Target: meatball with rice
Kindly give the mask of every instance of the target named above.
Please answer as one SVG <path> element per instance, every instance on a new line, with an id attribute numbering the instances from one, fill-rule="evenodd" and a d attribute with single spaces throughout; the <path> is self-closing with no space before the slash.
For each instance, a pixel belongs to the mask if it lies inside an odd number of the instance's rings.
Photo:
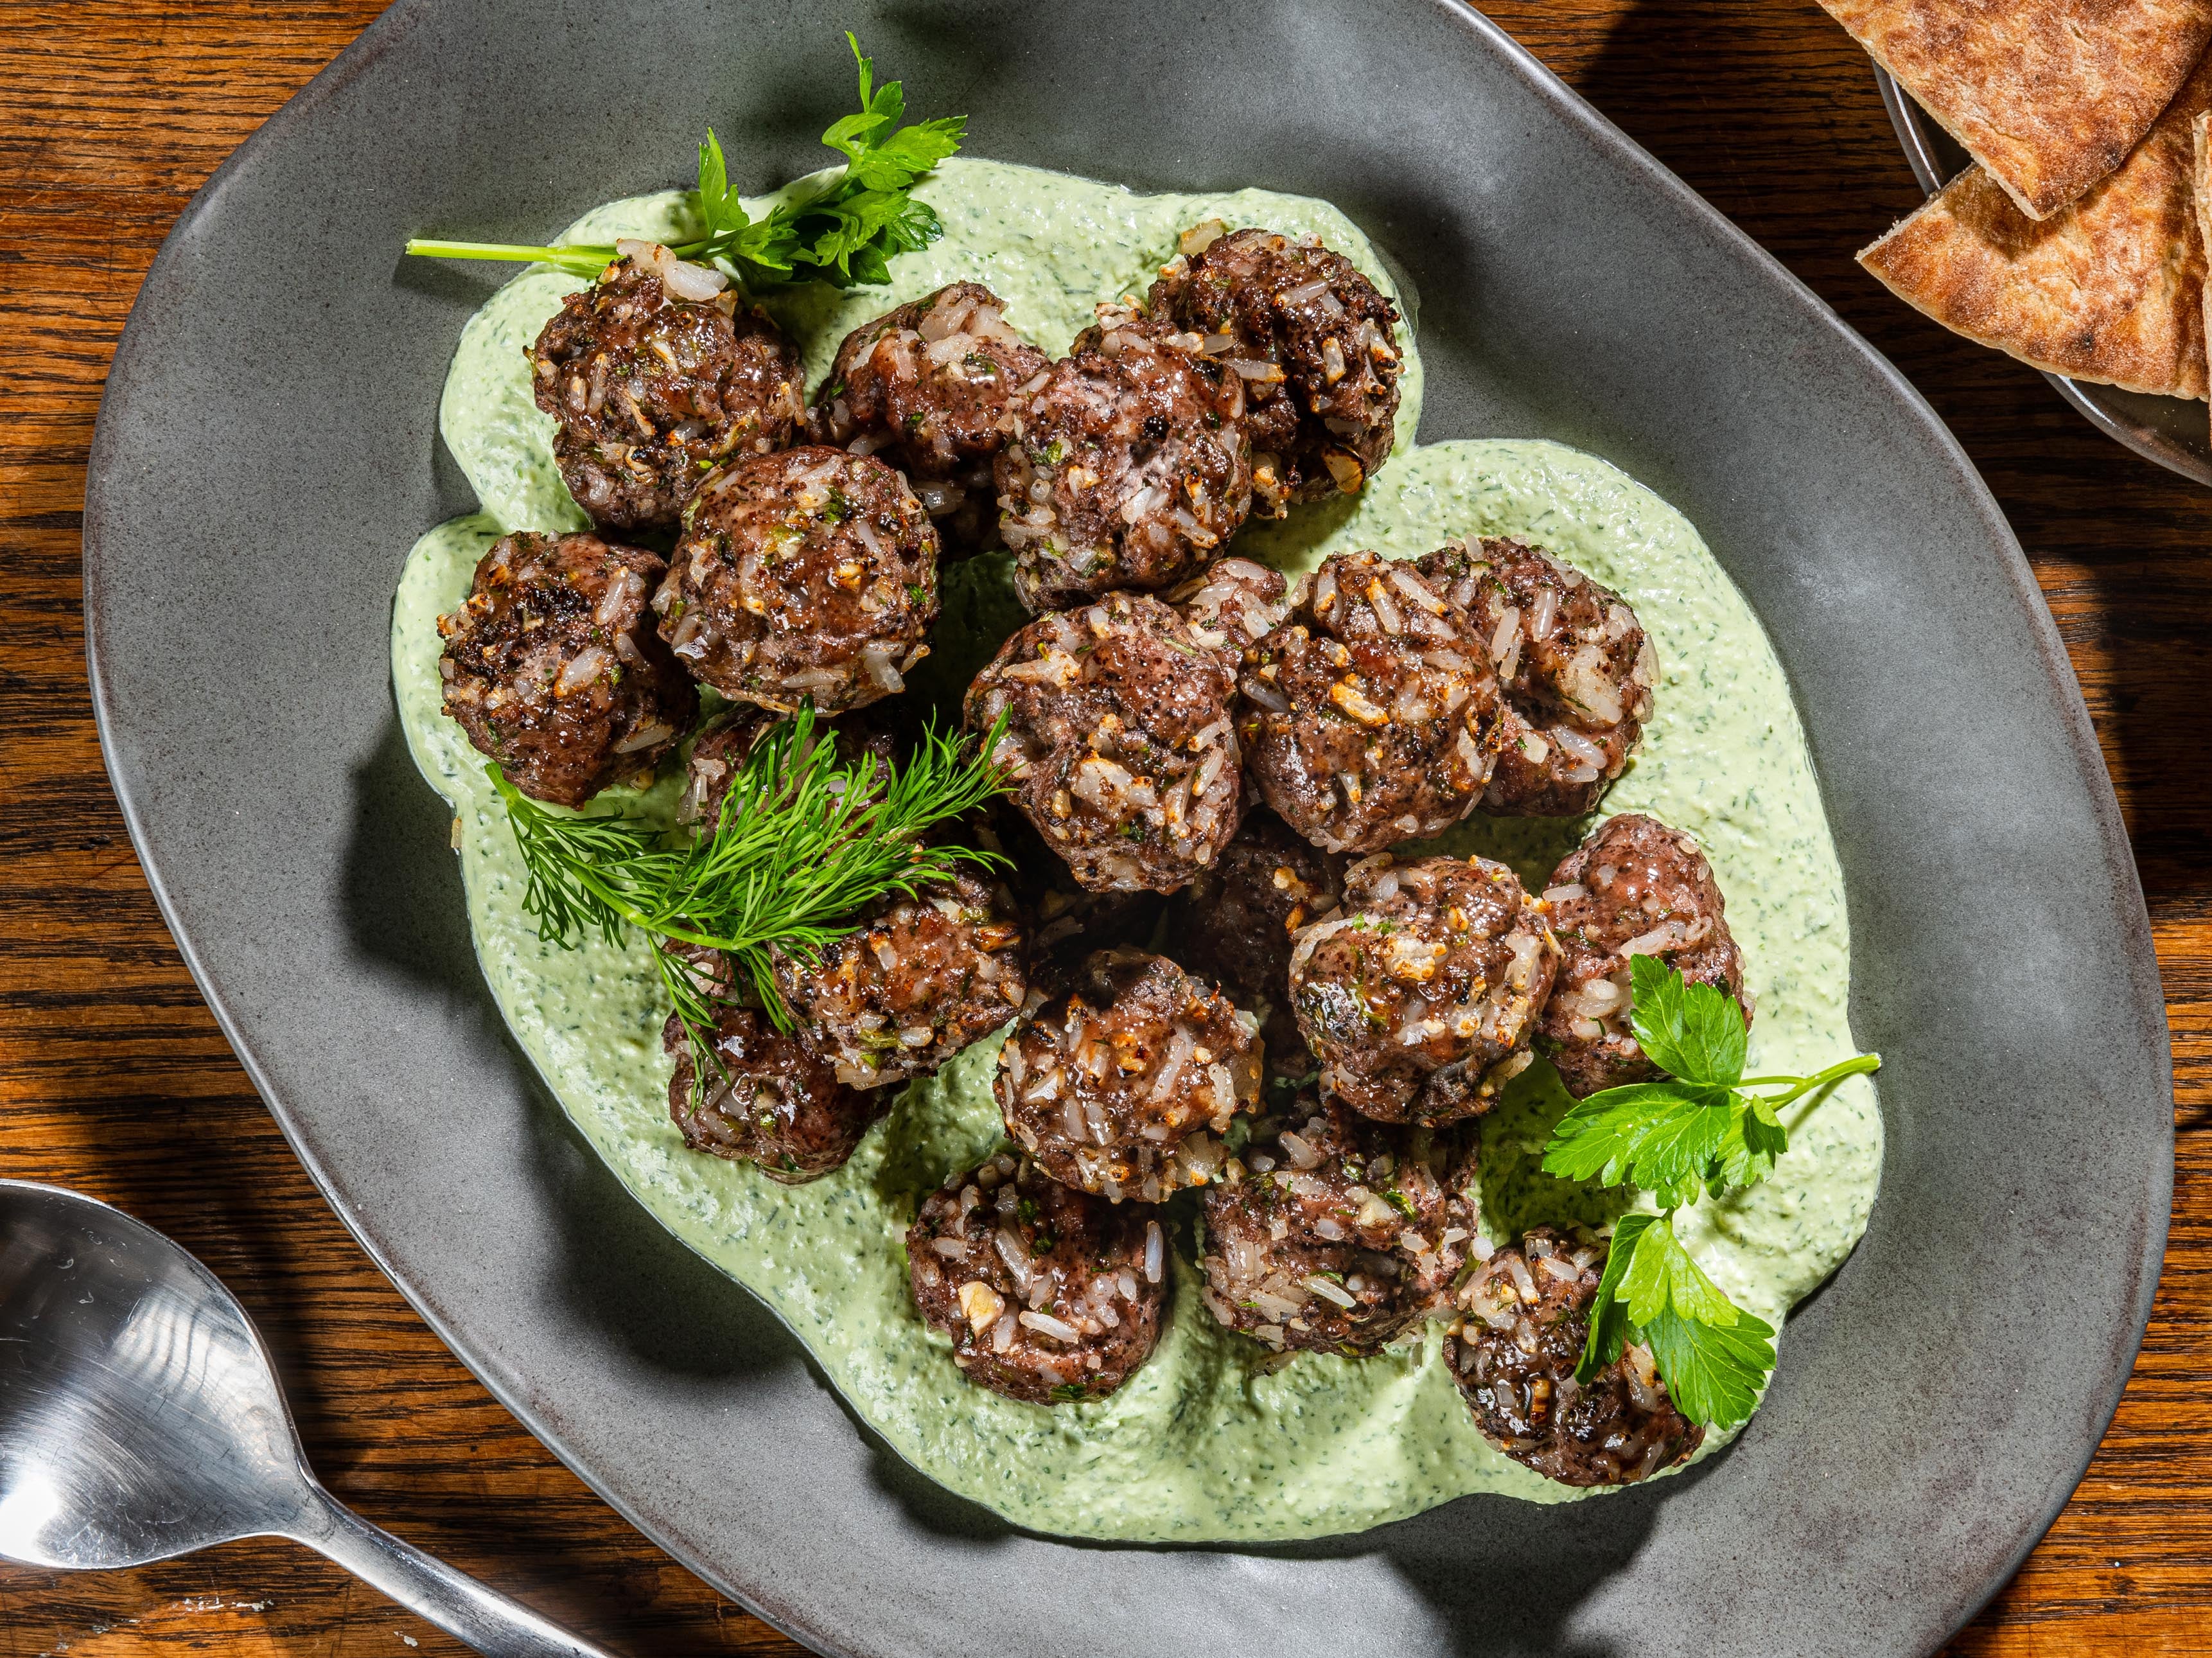
<path id="1" fill-rule="evenodd" d="M 810 958 L 779 949 L 773 952 L 775 987 L 811 1047 L 831 1060 L 840 1082 L 858 1089 L 882 1088 L 933 1073 L 966 1047 L 1015 1018 L 1026 999 L 1023 929 L 1008 894 L 976 874 L 963 872 L 907 896 L 893 894 L 872 906 L 855 927 Z"/>
<path id="2" fill-rule="evenodd" d="M 1237 1116 L 1258 1106 L 1262 1058 L 1255 1021 L 1214 987 L 1162 957 L 1123 946 L 1092 954 L 1074 976 L 1073 987 L 1025 1015 L 1002 1046 L 993 1087 L 1009 1133 L 1054 1181 L 1112 1199 L 1158 1203 L 1176 1190 L 1217 1179 L 1224 1157 L 1221 1139 Z"/>
<path id="3" fill-rule="evenodd" d="M 1658 671 L 1656 653 L 1632 610 L 1620 597 L 1537 548 L 1513 539 L 1454 542 L 1419 560 L 1419 568 L 1437 588 L 1472 616 L 1498 678 L 1507 710 L 1496 767 L 1483 799 L 1483 809 L 1502 816 L 1575 817 L 1589 811 L 1631 759 L 1651 712 Z"/>
<path id="4" fill-rule="evenodd" d="M 925 1199 L 906 1237 L 910 1291 L 926 1323 L 953 1341 L 953 1360 L 969 1381 L 1008 1398 L 1042 1406 L 1103 1398 L 1118 1389 L 1150 1355 L 1158 1341 L 1166 1297 L 1167 1262 L 1164 1224 L 1154 1213 L 1110 1204 L 1048 1179 L 1028 1157 L 1001 1150 Z"/>
<path id="5" fill-rule="evenodd" d="M 1298 1027 L 1318 1061 L 1322 1092 L 1376 1120 L 1439 1125 L 1480 1114 L 1492 1107 L 1499 1090 L 1533 1060 L 1530 1039 L 1557 970 L 1559 951 L 1541 914 L 1508 866 L 1486 859 L 1434 857 L 1403 864 L 1377 853 L 1347 870 L 1340 909 L 1298 934 L 1290 968 L 1291 994 Z"/>
<path id="6" fill-rule="evenodd" d="M 627 240 L 617 244 L 619 255 L 588 288 L 569 295 L 540 333 L 532 351 L 532 393 L 538 406 L 557 422 L 552 450 L 563 482 L 577 503 L 602 527 L 626 532 L 671 529 L 697 482 L 709 468 L 733 456 L 768 452 L 791 444 L 803 412 L 799 350 L 763 310 L 748 301 L 718 271 L 683 261 L 661 245 Z"/>
<path id="7" fill-rule="evenodd" d="M 691 673 L 726 696 L 785 714 L 808 701 L 828 714 L 865 705 L 903 689 L 903 676 L 928 653 L 927 633 L 939 615 L 938 536 L 905 478 L 883 461 L 823 446 L 805 446 L 733 464 L 707 477 L 684 511 L 684 531 L 654 603 L 662 635 Z"/>
<path id="8" fill-rule="evenodd" d="M 1245 653 L 1239 728 L 1252 780 L 1268 805 L 1300 835 L 1328 851 L 1366 853 L 1437 834 L 1471 813 L 1490 780 L 1504 727 L 1504 707 L 1483 640 L 1472 616 L 1407 564 L 1363 551 L 1333 556 L 1298 583 L 1288 618 Z"/>
<path id="9" fill-rule="evenodd" d="M 1701 1444 L 1705 1432 L 1674 1406 L 1648 1348 L 1633 1343 L 1586 1384 L 1576 1380 L 1607 1249 L 1603 1242 L 1537 1227 L 1514 1247 L 1492 1254 L 1460 1293 L 1461 1317 L 1445 1346 L 1445 1357 L 1483 1436 L 1502 1452 L 1555 1481 L 1572 1486 L 1617 1485 L 1638 1481 L 1687 1458 Z"/>
<path id="10" fill-rule="evenodd" d="M 1049 365 L 1045 355 L 1024 341 L 1004 319 L 1005 302 L 979 282 L 951 284 L 860 326 L 846 337 L 809 417 L 817 440 L 881 455 L 908 475 L 925 507 L 950 541 L 971 545 L 997 525 L 992 464 L 1006 443 L 1008 402 L 1018 392 L 1036 390 Z"/>
<path id="11" fill-rule="evenodd" d="M 1225 229 L 1211 220 L 1188 231 L 1150 293 L 1152 310 L 1202 337 L 1200 349 L 1243 379 L 1260 509 L 1280 517 L 1288 502 L 1356 494 L 1389 457 L 1395 441 L 1403 361 L 1395 340 L 1396 308 L 1349 259 L 1310 234 L 1295 238 L 1261 228 Z"/>
<path id="12" fill-rule="evenodd" d="M 1034 389 L 1016 393 L 1008 407 L 1009 440 L 994 463 L 1002 537 L 1014 555 L 1016 592 L 1032 612 L 1063 607 L 1118 589 L 1157 590 L 1175 585 L 1195 571 L 1243 525 L 1252 506 L 1252 479 L 1242 377 L 1200 353 L 1198 338 L 1129 306 L 1109 305 Z"/>
<path id="13" fill-rule="evenodd" d="M 1749 1021 L 1752 999 L 1743 988 L 1742 957 L 1725 920 L 1723 899 L 1708 859 L 1692 837 L 1643 814 L 1621 814 L 1598 828 L 1555 869 L 1544 896 L 1563 954 L 1556 983 L 1537 1027 L 1537 1048 L 1552 1060 L 1567 1091 L 1577 1098 L 1651 1078 L 1656 1071 L 1632 1034 L 1632 956 L 1652 956 L 1690 982 L 1711 986 L 1734 999 Z"/>
<path id="14" fill-rule="evenodd" d="M 580 806 L 609 784 L 651 775 L 659 759 L 675 747 L 697 716 L 697 692 L 648 624 L 646 599 L 665 568 L 658 556 L 583 533 L 558 536 L 522 531 L 495 541 L 477 563 L 468 599 L 437 623 L 445 644 L 440 662 L 444 709 L 523 794 L 566 806 Z"/>
<path id="15" fill-rule="evenodd" d="M 1275 1348 L 1373 1353 L 1445 1303 L 1478 1230 L 1477 1139 L 1470 1131 L 1412 1129 L 1376 1123 L 1307 1094 L 1284 1115 L 1261 1124 L 1240 1156 L 1238 1177 L 1207 1189 L 1204 1199 L 1206 1302 L 1218 1321 Z"/>
<path id="16" fill-rule="evenodd" d="M 979 734 L 1007 722 L 992 756 L 1011 778 L 1020 809 L 1083 887 L 1093 891 L 1176 890 L 1212 862 L 1234 834 L 1239 817 L 1241 754 L 1231 717 L 1232 674 L 1218 656 L 1200 647 L 1182 618 L 1157 598 L 1117 592 L 1078 610 L 1042 616 L 1012 636 L 973 682 L 965 698 L 965 723 Z"/>
<path id="17" fill-rule="evenodd" d="M 727 958 L 716 952 L 686 951 L 701 970 L 701 986 L 712 998 L 715 1021 L 708 1065 L 702 1075 L 681 1019 L 672 1014 L 663 1031 L 663 1048 L 677 1060 L 669 1087 L 670 1114 L 689 1150 L 756 1164 L 768 1177 L 784 1184 L 802 1184 L 833 1172 L 849 1158 L 871 1124 L 890 1106 L 890 1094 L 857 1090 L 839 1078 L 833 1066 L 798 1033 L 779 1032 L 754 1001 Z"/>

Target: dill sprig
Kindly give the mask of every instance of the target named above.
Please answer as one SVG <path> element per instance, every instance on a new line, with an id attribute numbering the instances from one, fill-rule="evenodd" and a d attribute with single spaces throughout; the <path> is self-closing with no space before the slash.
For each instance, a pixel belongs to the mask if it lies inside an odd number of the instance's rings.
<path id="1" fill-rule="evenodd" d="M 847 158 L 836 178 L 779 203 L 762 219 L 752 220 L 729 185 L 725 154 L 712 128 L 699 149 L 696 191 L 704 236 L 671 248 L 681 258 L 714 265 L 753 292 L 793 283 L 819 281 L 839 288 L 885 283 L 890 257 L 925 247 L 944 234 L 938 214 L 909 194 L 914 182 L 960 148 L 966 117 L 941 118 L 902 127 L 905 103 L 901 82 L 874 85 L 872 64 L 849 31 L 847 39 L 858 65 L 860 110 L 831 125 L 822 142 Z M 591 244 L 544 246 L 412 238 L 405 246 L 409 255 L 551 264 L 574 274 L 593 277 L 617 256 L 616 246 Z"/>
<path id="2" fill-rule="evenodd" d="M 773 981 L 776 954 L 809 963 L 857 926 L 860 911 L 892 894 L 908 897 L 970 865 L 1004 862 L 995 853 L 926 840 L 931 829 L 966 815 L 1006 789 L 1004 776 L 992 761 L 999 731 L 977 745 L 929 726 L 904 764 L 888 764 L 869 751 L 845 765 L 810 707 L 763 732 L 732 780 L 710 834 L 673 841 L 651 824 L 617 815 L 558 813 L 520 793 L 494 764 L 485 768 L 505 805 L 527 878 L 523 907 L 546 942 L 572 949 L 593 933 L 618 946 L 633 928 L 650 943 L 659 975 L 686 1031 L 698 1077 L 723 1070 L 713 1050 L 717 1005 L 737 999 L 737 987 L 683 952 L 684 945 L 721 952 L 744 979 L 777 1029 L 789 1030 L 792 1020 Z"/>

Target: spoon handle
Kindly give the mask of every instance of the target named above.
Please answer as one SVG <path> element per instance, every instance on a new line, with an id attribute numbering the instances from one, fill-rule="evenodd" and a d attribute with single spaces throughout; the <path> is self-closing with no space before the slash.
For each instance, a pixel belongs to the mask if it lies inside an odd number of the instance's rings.
<path id="1" fill-rule="evenodd" d="M 361 1518 L 317 1485 L 312 1488 L 315 1503 L 290 1534 L 488 1658 L 614 1658 L 605 1649 L 570 1632 L 529 1608 Z"/>

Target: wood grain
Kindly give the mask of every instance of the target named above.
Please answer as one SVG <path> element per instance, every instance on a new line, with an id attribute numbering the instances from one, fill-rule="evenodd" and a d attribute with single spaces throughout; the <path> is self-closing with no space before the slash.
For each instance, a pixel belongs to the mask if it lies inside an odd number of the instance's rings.
<path id="1" fill-rule="evenodd" d="M 0 1169 L 94 1192 L 178 1236 L 239 1291 L 278 1352 L 313 1461 L 342 1497 L 379 1521 L 627 1653 L 797 1650 L 658 1553 L 549 1455 L 447 1352 L 346 1235 L 295 1163 L 206 1012 L 157 914 L 104 780 L 84 678 L 78 564 L 83 470 L 103 374 L 137 284 L 170 224 L 213 167 L 375 15 L 373 0 L 0 1 Z M 1948 337 L 1890 299 L 1851 264 L 1851 252 L 1918 202 L 1858 51 L 1808 0 L 1498 0 L 1491 14 L 1869 336 L 1930 398 L 1979 465 L 2026 546 L 2087 694 L 2142 866 L 2169 999 L 2180 1124 L 2172 1242 L 2153 1320 L 2126 1398 L 2078 1493 L 2016 1579 L 1954 1644 L 1958 1655 L 2212 1654 L 2212 775 L 2203 763 L 2202 689 L 2212 670 L 2211 497 L 2100 440 L 2027 370 Z M 460 1649 L 289 1545 L 241 1544 L 146 1571 L 72 1577 L 0 1567 L 0 1658 L 201 1651 L 325 1658 Z"/>

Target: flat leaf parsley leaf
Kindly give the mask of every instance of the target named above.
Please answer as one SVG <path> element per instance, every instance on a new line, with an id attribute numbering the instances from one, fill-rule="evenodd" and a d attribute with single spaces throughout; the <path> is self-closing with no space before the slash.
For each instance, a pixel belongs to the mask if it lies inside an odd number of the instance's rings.
<path id="1" fill-rule="evenodd" d="M 1856 1055 L 1810 1077 L 1742 1078 L 1748 1032 L 1739 1005 L 1711 986 L 1686 984 L 1680 974 L 1655 957 L 1632 957 L 1632 1026 L 1646 1055 L 1669 1076 L 1599 1091 L 1577 1104 L 1556 1126 L 1541 1167 L 1559 1178 L 1641 1186 L 1668 1209 L 1693 1201 L 1700 1187 L 1714 1195 L 1765 1179 L 1789 1144 L 1779 1109 L 1808 1093 L 1880 1066 L 1878 1055 Z M 1778 1084 L 1784 1091 L 1771 1094 L 1746 1091 L 1754 1086 Z"/>
<path id="2" fill-rule="evenodd" d="M 726 155 L 712 128 L 699 148 L 696 193 L 703 236 L 671 247 L 679 258 L 717 265 L 755 293 L 785 284 L 818 282 L 839 288 L 888 282 L 888 259 L 926 246 L 940 237 L 944 228 L 934 210 L 909 194 L 915 183 L 961 147 L 967 118 L 961 115 L 902 125 L 905 106 L 901 82 L 874 83 L 872 61 L 846 33 L 858 69 L 860 110 L 834 122 L 822 141 L 847 159 L 842 172 L 817 187 L 787 193 L 762 218 L 752 219 L 730 181 Z M 543 246 L 413 239 L 405 251 L 421 256 L 544 262 L 580 275 L 595 276 L 618 255 L 611 243 Z"/>
<path id="3" fill-rule="evenodd" d="M 1687 983 L 1681 974 L 1656 956 L 1638 956 L 1630 958 L 1632 992 L 1632 1025 L 1643 1052 L 1661 1070 L 1684 1082 L 1731 1086 L 1740 1079 L 1747 1052 L 1747 1027 L 1736 1001 L 1711 985 Z"/>
<path id="4" fill-rule="evenodd" d="M 1674 1232 L 1671 1216 L 1636 1213 L 1623 1217 L 1616 1229 L 1604 1272 L 1590 1310 L 1589 1338 L 1577 1374 L 1585 1383 L 1618 1358 L 1631 1338 L 1646 1345 L 1678 1407 L 1693 1420 L 1723 1429 L 1748 1418 L 1774 1363 L 1773 1327 L 1734 1305 L 1693 1261 Z"/>
<path id="5" fill-rule="evenodd" d="M 1809 1076 L 1743 1077 L 1748 1029 L 1738 1003 L 1712 987 L 1691 984 L 1657 957 L 1631 957 L 1632 1030 L 1644 1053 L 1664 1076 L 1601 1091 L 1577 1103 L 1556 1125 L 1541 1163 L 1546 1172 L 1564 1179 L 1638 1186 L 1653 1196 L 1659 1213 L 1631 1212 L 1618 1221 L 1589 1315 L 1589 1334 L 1577 1375 L 1587 1382 L 1632 1339 L 1646 1345 L 1678 1406 L 1694 1420 L 1725 1428 L 1747 1418 L 1774 1361 L 1773 1327 L 1734 1305 L 1692 1258 L 1674 1230 L 1673 1213 L 1706 1195 L 1753 1185 L 1769 1176 L 1790 1141 L 1779 1112 L 1796 1100 L 1880 1066 L 1878 1055 L 1856 1055 Z"/>

